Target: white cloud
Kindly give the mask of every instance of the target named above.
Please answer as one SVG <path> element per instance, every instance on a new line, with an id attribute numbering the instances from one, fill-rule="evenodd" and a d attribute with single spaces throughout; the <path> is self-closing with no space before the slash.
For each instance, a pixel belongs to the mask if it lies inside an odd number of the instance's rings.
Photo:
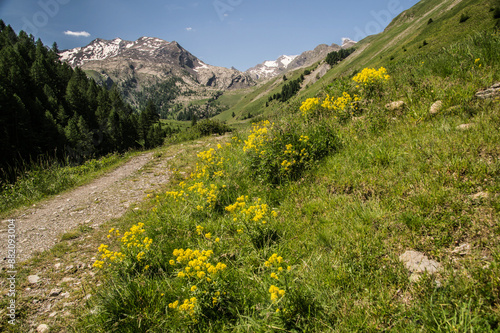
<path id="1" fill-rule="evenodd" d="M 66 35 L 77 37 L 90 37 L 91 35 L 91 34 L 85 31 L 73 32 L 75 31 L 73 31 L 68 30 L 63 33 Z"/>
<path id="2" fill-rule="evenodd" d="M 194 29 L 192 27 L 188 27 L 187 26 L 186 31 L 191 31 Z"/>

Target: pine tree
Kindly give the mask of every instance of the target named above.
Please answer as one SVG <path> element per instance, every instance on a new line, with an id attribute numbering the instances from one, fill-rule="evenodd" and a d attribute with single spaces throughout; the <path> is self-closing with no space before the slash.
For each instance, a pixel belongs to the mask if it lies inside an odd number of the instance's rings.
<path id="1" fill-rule="evenodd" d="M 139 125 L 140 135 L 141 139 L 145 140 L 149 131 L 149 130 L 153 124 L 158 122 L 159 120 L 159 115 L 153 101 L 149 100 L 147 105 L 145 109 L 141 112 L 139 119 Z"/>
<path id="2" fill-rule="evenodd" d="M 99 86 L 79 68 L 74 69 L 59 60 L 57 44 L 53 44 L 52 49 L 45 47 L 39 38 L 35 43 L 34 37 L 22 31 L 17 36 L 12 28 L 0 20 L 0 139 L 2 143 L 0 147 L 0 169 L 10 164 L 36 158 L 40 154 L 57 151 L 59 157 L 63 157 L 63 148 L 72 155 L 74 161 L 80 162 L 89 157 L 114 151 L 121 151 L 138 146 L 139 121 L 131 106 L 125 103 L 115 86 L 109 93 L 105 88 Z M 145 109 L 143 123 L 146 135 L 153 124 L 158 122 L 158 115 L 153 104 Z M 153 144 L 162 141 L 157 139 L 161 134 L 161 126 L 153 130 Z"/>

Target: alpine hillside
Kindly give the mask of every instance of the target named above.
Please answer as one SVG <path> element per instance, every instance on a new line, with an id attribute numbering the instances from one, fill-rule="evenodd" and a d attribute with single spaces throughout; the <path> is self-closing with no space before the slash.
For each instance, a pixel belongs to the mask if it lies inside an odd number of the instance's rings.
<path id="1" fill-rule="evenodd" d="M 266 61 L 243 72 L 233 68 L 218 67 L 207 64 L 185 49 L 176 41 L 169 42 L 155 37 L 142 37 L 135 41 L 129 41 L 118 38 L 111 40 L 95 39 L 89 45 L 60 52 L 60 60 L 67 63 L 74 68 L 79 67 L 98 83 L 108 87 L 116 85 L 127 102 L 139 109 L 144 108 L 150 99 L 154 102 L 162 118 L 188 120 L 212 117 L 232 107 L 231 96 L 222 102 L 218 100 L 221 95 L 240 90 L 256 87 L 270 79 L 291 71 L 307 67 L 325 58 L 329 53 L 352 47 L 357 43 L 345 37 L 342 46 L 322 44 L 311 50 L 292 56 L 284 55 L 273 61 Z"/>

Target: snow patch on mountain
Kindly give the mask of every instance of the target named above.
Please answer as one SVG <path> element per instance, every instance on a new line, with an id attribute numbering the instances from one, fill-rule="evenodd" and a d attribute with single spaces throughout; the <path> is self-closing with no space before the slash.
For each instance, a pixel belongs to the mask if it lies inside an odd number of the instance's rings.
<path id="1" fill-rule="evenodd" d="M 276 61 L 265 61 L 263 64 L 264 67 L 274 68 L 279 66 L 278 62 Z"/>
<path id="2" fill-rule="evenodd" d="M 199 61 L 200 65 L 194 68 L 193 70 L 197 72 L 201 69 L 209 69 L 209 66 L 201 61 Z"/>
<path id="3" fill-rule="evenodd" d="M 347 37 L 343 37 L 342 40 L 342 46 L 340 46 L 344 49 L 346 49 L 354 46 L 357 42 Z"/>
<path id="4" fill-rule="evenodd" d="M 247 70 L 249 74 L 257 79 L 274 77 L 278 75 L 282 72 L 286 70 L 289 65 L 298 55 L 287 56 L 289 55 L 282 55 L 276 60 L 272 61 L 268 60 L 263 62 L 263 63 L 256 66 Z"/>
<path id="5" fill-rule="evenodd" d="M 280 59 L 281 63 L 283 64 L 286 69 L 289 65 L 298 55 L 289 56 L 283 55 Z"/>

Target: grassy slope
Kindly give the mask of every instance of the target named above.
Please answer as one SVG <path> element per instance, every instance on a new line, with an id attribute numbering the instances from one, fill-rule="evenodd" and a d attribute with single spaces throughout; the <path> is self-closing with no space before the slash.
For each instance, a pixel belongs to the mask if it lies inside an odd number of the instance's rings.
<path id="1" fill-rule="evenodd" d="M 367 37 L 356 45 L 357 49 L 362 51 L 356 53 L 336 66 L 317 82 L 299 93 L 296 99 L 300 100 L 317 95 L 337 77 L 349 74 L 368 66 L 376 67 L 391 64 L 391 59 L 404 59 L 418 53 L 432 52 L 457 41 L 462 39 L 467 34 L 492 28 L 495 24 L 491 18 L 492 14 L 489 10 L 493 5 L 494 1 L 462 0 L 448 10 L 455 1 L 450 0 L 437 2 L 430 0 L 425 0 L 420 2 L 413 7 L 397 16 L 386 29 L 383 33 Z M 467 13 L 470 17 L 465 23 L 459 23 L 462 13 Z M 264 104 L 269 95 L 265 95 L 256 104 Z M 429 44 L 422 47 L 424 40 Z M 430 17 L 434 22 L 428 25 Z"/>
<path id="2" fill-rule="evenodd" d="M 239 92 L 233 93 L 236 101 L 237 96 L 239 99 L 227 110 L 216 116 L 215 118 L 234 124 L 238 128 L 248 126 L 249 121 L 246 119 L 250 113 L 252 117 L 259 116 L 268 116 L 274 112 L 276 107 L 280 103 L 274 102 L 269 103 L 268 107 L 265 106 L 270 96 L 281 92 L 283 85 L 285 85 L 287 81 L 283 81 L 283 76 L 279 76 L 246 91 L 246 94 L 239 95 Z M 316 65 L 316 63 L 306 68 L 302 68 L 285 74 L 288 80 L 296 79 L 303 73 L 305 69 L 313 69 Z M 226 93 L 220 98 L 222 99 L 228 93 Z M 235 116 L 233 119 L 232 115 L 234 111 Z"/>
<path id="3" fill-rule="evenodd" d="M 224 157 L 223 176 L 187 180 L 188 187 L 200 181 L 207 186 L 227 186 L 214 207 L 195 208 L 207 204 L 203 195 L 195 191 L 188 200 L 176 202 L 171 195 L 160 194 L 149 202 L 152 208 L 138 219 L 132 214 L 120 224 L 123 229 L 139 222 L 145 222 L 145 234 L 153 239 L 153 249 L 141 262 L 132 251 L 122 264 L 113 264 L 103 277 L 103 286 L 96 291 L 85 316 L 74 331 L 167 331 L 234 332 L 263 331 L 367 332 L 392 330 L 399 332 L 495 331 L 500 326 L 500 234 L 498 215 L 500 211 L 500 137 L 498 133 L 500 108 L 499 100 L 476 100 L 473 93 L 500 79 L 499 37 L 490 33 L 464 40 L 458 20 L 464 7 L 472 17 L 466 23 L 490 9 L 486 4 L 463 0 L 456 9 L 433 16 L 436 32 L 448 25 L 449 41 L 461 41 L 441 51 L 434 45 L 427 16 L 407 34 L 407 53 L 397 44 L 378 54 L 381 48 L 412 24 L 400 16 L 386 33 L 365 40 L 365 51 L 341 64 L 286 106 L 274 105 L 276 126 L 272 136 L 284 141 L 275 140 L 263 146 L 274 154 L 268 159 L 242 152 L 244 133 L 228 148 L 221 149 L 216 158 Z M 357 120 L 339 121 L 327 115 L 304 122 L 298 112 L 299 100 L 327 92 L 338 96 L 343 90 L 356 91 L 355 84 L 347 77 L 330 83 L 342 73 L 370 65 L 386 65 L 392 79 L 378 95 L 363 99 Z M 303 145 L 299 135 L 308 134 L 311 143 L 307 150 L 316 155 L 332 132 L 338 137 L 337 150 L 309 168 L 299 169 L 291 182 L 284 179 L 277 187 L 265 179 L 278 175 L 270 167 L 290 158 L 284 143 L 293 142 L 293 147 Z M 188 247 L 192 249 L 213 249 L 213 263 L 220 262 L 228 266 L 212 285 L 176 277 L 180 266 L 169 264 L 173 250 Z M 241 221 L 224 211 L 241 195 L 248 195 L 246 208 L 259 198 L 280 214 L 263 227 L 254 226 L 249 222 L 242 236 L 237 230 Z M 407 249 L 421 251 L 444 266 L 438 275 L 424 275 L 414 284 L 397 257 Z M 277 281 L 269 274 L 275 271 L 264 263 L 277 252 L 291 268 L 290 273 L 279 272 Z M 193 316 L 168 307 L 173 302 L 195 296 L 199 301 Z M 433 8 L 451 3 L 426 0 L 408 11 L 417 17 Z M 195 171 L 194 161 L 181 159 L 171 162 L 176 170 Z M 273 303 L 268 289 L 272 284 L 286 290 L 284 296 Z M 389 111 L 383 106 L 394 99 L 403 99 L 407 105 L 401 110 Z M 268 99 L 264 96 L 247 109 L 244 102 L 237 103 L 240 113 L 255 109 Z M 438 99 L 443 100 L 443 109 L 436 115 L 429 115 L 429 106 Z M 463 254 L 452 252 L 460 244 L 468 244 L 471 248 Z M 495 23 L 486 15 L 478 29 L 490 27 Z M 252 91 L 246 99 L 251 101 L 270 86 Z M 420 38 L 428 40 L 427 49 L 419 48 Z M 177 181 L 185 180 L 184 174 L 176 173 Z M 197 225 L 205 227 L 203 233 L 197 234 Z M 174 183 L 171 190 L 178 193 L 181 189 Z M 117 250 L 120 245 L 106 241 Z M 400 50 L 393 61 L 387 60 Z M 462 130 L 461 124 L 473 124 Z M 201 166 L 208 160 L 198 159 Z"/>

